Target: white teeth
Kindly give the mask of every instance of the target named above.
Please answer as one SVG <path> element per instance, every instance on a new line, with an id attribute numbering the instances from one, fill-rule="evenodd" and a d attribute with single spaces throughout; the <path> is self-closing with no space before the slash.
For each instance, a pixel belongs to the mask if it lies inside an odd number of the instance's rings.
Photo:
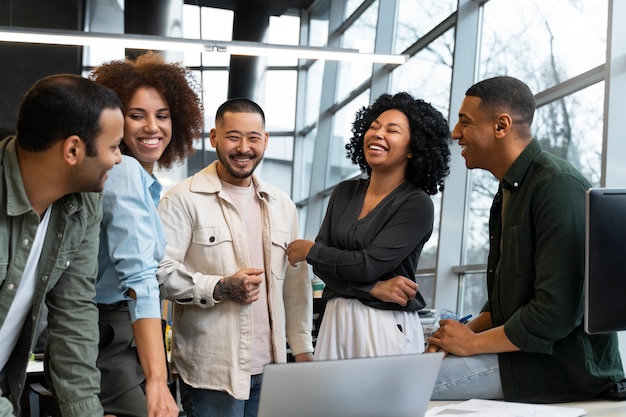
<path id="1" fill-rule="evenodd" d="M 376 145 L 370 145 L 369 148 L 373 150 L 382 151 L 384 151 L 384 148 L 380 146 Z"/>
<path id="2" fill-rule="evenodd" d="M 159 143 L 159 140 L 157 139 L 143 139 L 142 142 L 147 145 L 155 145 Z"/>

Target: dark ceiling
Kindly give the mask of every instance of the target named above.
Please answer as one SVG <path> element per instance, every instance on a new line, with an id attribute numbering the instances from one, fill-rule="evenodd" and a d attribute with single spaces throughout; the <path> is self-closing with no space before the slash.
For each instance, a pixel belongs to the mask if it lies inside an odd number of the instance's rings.
<path id="1" fill-rule="evenodd" d="M 268 11 L 270 15 L 279 16 L 284 14 L 288 10 L 306 9 L 316 1 L 314 0 L 184 0 L 184 4 L 189 4 L 223 9 L 234 10 L 241 8 L 253 8 L 261 10 Z"/>

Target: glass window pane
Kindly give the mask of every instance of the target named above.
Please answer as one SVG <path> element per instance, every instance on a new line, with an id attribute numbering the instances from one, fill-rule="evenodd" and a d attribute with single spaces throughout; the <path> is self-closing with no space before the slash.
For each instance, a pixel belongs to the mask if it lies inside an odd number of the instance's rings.
<path id="1" fill-rule="evenodd" d="M 284 15 L 279 17 L 271 16 L 269 26 L 267 37 L 267 42 L 271 44 L 298 45 L 299 41 L 300 19 L 296 16 L 290 16 Z M 298 58 L 292 58 L 270 57 L 267 61 L 267 66 L 297 66 L 298 62 Z"/>
<path id="2" fill-rule="evenodd" d="M 363 0 L 347 0 L 345 1 L 344 12 L 344 19 L 348 18 L 363 2 Z"/>
<path id="3" fill-rule="evenodd" d="M 393 51 L 395 53 L 401 53 L 440 23 L 456 10 L 457 0 L 441 0 L 429 2 L 425 2 L 412 0 L 398 0 L 399 4 L 398 8 L 397 25 L 397 29 Z"/>
<path id="4" fill-rule="evenodd" d="M 269 142 L 262 161 L 255 172 L 265 181 L 277 187 L 289 195 L 291 195 L 291 188 L 292 168 L 291 159 L 293 152 L 293 136 L 270 136 Z"/>
<path id="5" fill-rule="evenodd" d="M 335 185 L 344 180 L 352 177 L 360 173 L 360 168 L 352 163 L 350 159 L 346 157 L 346 150 L 345 146 L 349 141 L 352 135 L 351 130 L 355 117 L 357 111 L 363 107 L 369 105 L 369 90 L 367 90 L 338 111 L 333 118 L 333 136 L 331 139 L 329 155 L 329 170 L 327 173 L 326 185 L 329 186 Z"/>
<path id="6" fill-rule="evenodd" d="M 479 80 L 492 76 L 506 74 L 522 79 L 535 91 L 541 91 L 604 63 L 606 52 L 606 39 L 608 8 L 608 0 L 584 1 L 562 0 L 528 0 L 524 1 L 512 0 L 498 0 L 485 3 L 479 71 Z"/>
<path id="7" fill-rule="evenodd" d="M 490 172 L 480 169 L 474 169 L 470 171 L 469 208 L 466 214 L 464 237 L 464 251 L 463 264 L 479 264 L 486 263 L 489 248 L 488 227 L 489 212 L 493 198 L 497 191 L 498 187 L 498 181 Z"/>
<path id="8" fill-rule="evenodd" d="M 269 70 L 265 72 L 265 83 L 261 89 L 262 93 L 259 102 L 265 112 L 267 125 L 265 130 L 272 131 L 293 131 L 295 122 L 296 93 L 297 85 L 297 71 L 287 71 Z"/>
<path id="9" fill-rule="evenodd" d="M 422 296 L 426 302 L 426 308 L 434 308 L 434 298 L 436 285 L 436 281 L 435 276 L 431 275 L 425 275 L 423 276 L 419 275 L 414 278 L 416 278 L 416 282 L 419 286 L 419 291 Z"/>
<path id="10" fill-rule="evenodd" d="M 232 39 L 234 13 L 232 10 L 220 9 L 208 7 L 201 7 L 201 39 L 231 41 Z"/>
<path id="11" fill-rule="evenodd" d="M 461 298 L 459 303 L 460 307 L 459 316 L 464 316 L 471 313 L 474 317 L 478 315 L 487 300 L 487 296 L 486 273 L 469 273 L 467 274 L 462 274 L 460 278 L 460 290 Z"/>
<path id="12" fill-rule="evenodd" d="M 341 48 L 356 49 L 364 53 L 373 53 L 376 36 L 376 28 L 378 5 L 376 0 L 363 14 L 342 36 Z M 336 96 L 339 100 L 344 97 L 351 91 L 362 83 L 372 75 L 372 65 L 367 63 L 343 61 L 339 63 L 339 76 Z"/>
<path id="13" fill-rule="evenodd" d="M 433 231 L 431 236 L 424 246 L 420 256 L 417 268 L 419 270 L 436 267 L 436 262 L 438 242 L 439 227 L 441 210 L 441 193 L 438 193 L 431 197 L 434 207 L 434 216 Z"/>
<path id="14" fill-rule="evenodd" d="M 306 78 L 306 90 L 305 94 L 306 100 L 305 107 L 305 125 L 309 125 L 317 122 L 319 117 L 321 96 L 324 65 L 324 61 L 316 61 L 308 70 Z"/>
<path id="15" fill-rule="evenodd" d="M 309 23 L 310 24 L 309 33 L 309 40 L 308 44 L 311 46 L 320 47 L 327 45 L 329 25 L 328 16 L 327 12 L 325 16 L 316 16 L 312 18 Z"/>
<path id="16" fill-rule="evenodd" d="M 302 162 L 300 166 L 295 166 L 294 169 L 301 169 L 300 182 L 299 187 L 293 187 L 300 191 L 298 195 L 294 195 L 293 199 L 297 201 L 305 199 L 309 196 L 309 189 L 311 181 L 312 170 L 315 141 L 317 134 L 317 128 L 315 128 L 304 137 L 298 137 L 297 141 L 301 141 L 301 147 L 299 149 L 300 154 L 298 160 Z"/>
<path id="17" fill-rule="evenodd" d="M 539 140 L 544 149 L 568 161 L 575 167 L 595 186 L 600 186 L 603 131 L 603 117 L 604 81 L 576 93 L 550 103 L 538 108 L 533 123 L 533 136 Z"/>
<path id="18" fill-rule="evenodd" d="M 454 44 L 453 30 L 450 30 L 430 44 L 428 48 L 422 50 L 414 56 L 406 63 L 400 66 L 392 72 L 391 90 L 394 92 L 407 91 L 415 97 L 420 98 L 430 103 L 447 118 L 449 111 L 450 90 Z"/>
<path id="19" fill-rule="evenodd" d="M 228 93 L 228 82 L 229 76 L 228 71 L 212 71 L 206 70 L 202 72 L 204 115 L 204 129 L 206 133 L 215 126 L 215 114 L 219 106 L 227 99 Z M 207 139 L 207 145 L 206 149 L 212 149 Z"/>

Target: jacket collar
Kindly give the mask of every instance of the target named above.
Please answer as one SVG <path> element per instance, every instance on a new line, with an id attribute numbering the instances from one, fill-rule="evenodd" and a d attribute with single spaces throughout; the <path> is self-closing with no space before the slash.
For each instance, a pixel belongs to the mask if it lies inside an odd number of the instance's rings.
<path id="1" fill-rule="evenodd" d="M 533 139 L 513 163 L 504 176 L 501 182 L 503 187 L 512 190 L 516 190 L 520 188 L 523 182 L 524 177 L 534 159 L 542 150 L 541 146 L 537 140 Z"/>
<path id="2" fill-rule="evenodd" d="M 222 185 L 219 177 L 217 173 L 217 167 L 218 161 L 214 161 L 197 174 L 193 176 L 190 187 L 190 192 L 201 193 L 220 193 L 222 190 Z M 274 190 L 261 180 L 257 175 L 253 173 L 252 178 L 257 193 L 260 199 L 267 199 L 265 198 L 275 199 Z"/>

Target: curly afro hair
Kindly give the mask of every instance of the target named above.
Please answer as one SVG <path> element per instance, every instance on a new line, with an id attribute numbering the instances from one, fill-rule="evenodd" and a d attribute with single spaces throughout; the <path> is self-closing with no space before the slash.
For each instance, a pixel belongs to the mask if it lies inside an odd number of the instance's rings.
<path id="1" fill-rule="evenodd" d="M 405 175 L 406 179 L 430 195 L 434 195 L 444 189 L 444 179 L 449 173 L 450 151 L 449 147 L 451 143 L 449 126 L 442 114 L 429 104 L 420 99 L 415 99 L 407 92 L 400 92 L 394 95 L 382 94 L 370 107 L 364 107 L 358 111 L 352 129 L 353 136 L 346 146 L 347 152 L 347 157 L 360 167 L 361 171 L 370 175 L 371 167 L 367 164 L 364 153 L 364 136 L 371 124 L 379 115 L 388 110 L 395 109 L 405 114 L 409 122 L 411 135 L 410 146 L 413 157 L 409 162 Z"/>
<path id="2" fill-rule="evenodd" d="M 148 52 L 139 56 L 133 61 L 129 59 L 112 61 L 97 67 L 90 74 L 89 78 L 112 89 L 119 97 L 126 112 L 126 107 L 139 87 L 150 87 L 156 89 L 166 100 L 170 108 L 172 120 L 172 138 L 158 162 L 159 168 L 169 168 L 175 163 L 184 161 L 186 157 L 194 152 L 193 141 L 201 137 L 203 130 L 203 107 L 201 99 L 201 90 L 195 77 L 184 67 L 177 63 L 166 63 L 161 55 L 152 52 Z M 123 154 L 131 154 L 128 148 L 123 142 L 120 147 Z"/>

